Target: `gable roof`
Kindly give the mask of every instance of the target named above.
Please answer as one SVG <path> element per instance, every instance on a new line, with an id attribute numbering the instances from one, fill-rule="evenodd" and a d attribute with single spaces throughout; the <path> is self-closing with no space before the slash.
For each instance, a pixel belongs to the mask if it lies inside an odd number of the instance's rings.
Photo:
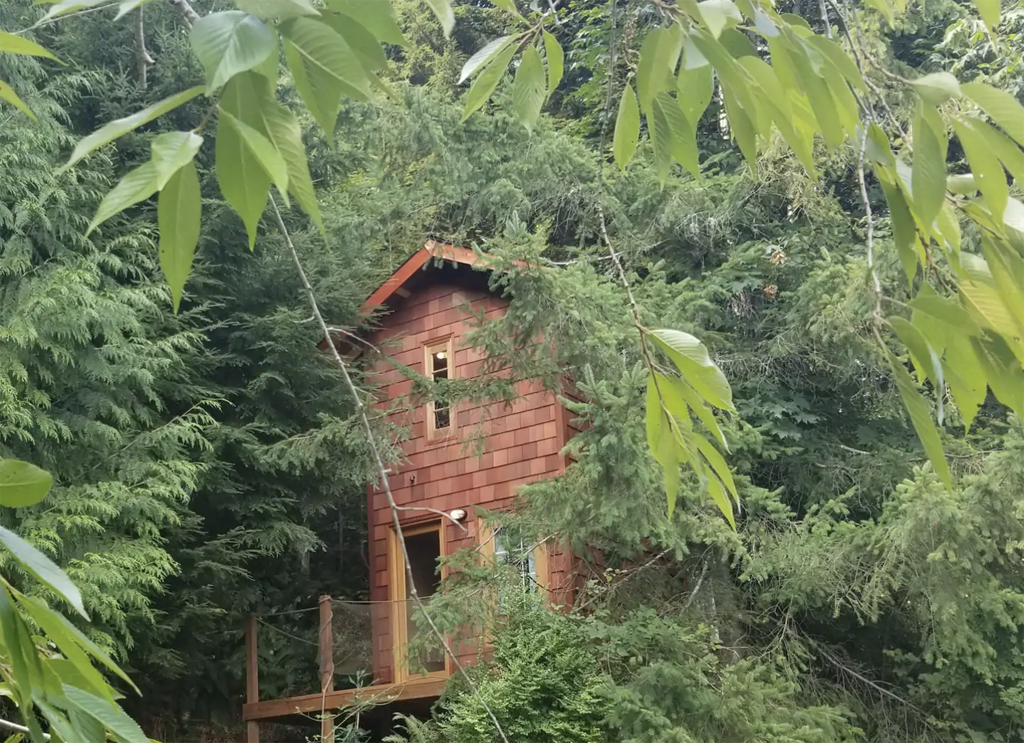
<path id="1" fill-rule="evenodd" d="M 402 288 L 433 258 L 439 258 L 459 264 L 472 266 L 480 262 L 482 256 L 467 248 L 430 240 L 412 255 L 367 298 L 361 306 L 360 311 L 365 316 L 382 306 L 395 294 L 402 296 Z"/>

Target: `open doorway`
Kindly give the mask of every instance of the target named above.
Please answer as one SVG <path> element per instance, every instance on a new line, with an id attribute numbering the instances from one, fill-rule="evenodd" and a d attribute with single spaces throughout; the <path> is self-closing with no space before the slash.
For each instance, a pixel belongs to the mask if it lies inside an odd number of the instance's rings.
<path id="1" fill-rule="evenodd" d="M 446 655 L 439 642 L 429 644 L 429 651 L 421 654 L 416 659 L 409 659 L 408 646 L 425 631 L 415 619 L 416 609 L 412 588 L 409 583 L 400 546 L 396 535 L 392 532 L 392 596 L 397 606 L 394 626 L 395 672 L 396 682 L 418 676 L 446 674 Z M 439 521 L 404 529 L 405 544 L 411 566 L 412 578 L 418 596 L 425 606 L 439 589 L 441 579 L 438 563 L 439 558 L 443 555 L 442 525 Z"/>

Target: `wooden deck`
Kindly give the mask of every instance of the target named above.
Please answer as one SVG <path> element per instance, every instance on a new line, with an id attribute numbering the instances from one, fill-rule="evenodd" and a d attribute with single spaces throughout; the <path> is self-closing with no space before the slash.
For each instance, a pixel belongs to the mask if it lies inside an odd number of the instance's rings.
<path id="1" fill-rule="evenodd" d="M 448 679 L 443 677 L 429 677 L 421 679 L 414 679 L 398 684 L 386 684 L 363 687 L 355 689 L 329 691 L 325 693 L 246 703 L 242 711 L 243 720 L 247 722 L 286 717 L 297 714 L 308 714 L 333 711 L 359 703 L 388 704 L 418 700 L 435 699 L 439 697 Z"/>

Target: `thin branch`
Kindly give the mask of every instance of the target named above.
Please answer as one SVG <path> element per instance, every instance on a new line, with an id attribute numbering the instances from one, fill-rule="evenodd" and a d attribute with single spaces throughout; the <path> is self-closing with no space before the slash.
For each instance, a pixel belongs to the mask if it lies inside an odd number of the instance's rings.
<path id="1" fill-rule="evenodd" d="M 867 142 L 867 131 L 866 126 L 862 132 L 857 171 L 861 200 L 865 211 L 866 227 L 866 253 L 868 269 L 871 279 L 875 302 L 873 313 L 873 318 L 876 334 L 883 324 L 883 314 L 882 307 L 883 291 L 875 264 L 874 249 L 874 224 L 872 211 L 866 183 L 865 168 L 865 161 Z"/>
<path id="2" fill-rule="evenodd" d="M 184 22 L 190 27 L 199 21 L 200 17 L 188 0 L 166 0 L 181 16 Z"/>
<path id="3" fill-rule="evenodd" d="M 31 731 L 26 727 L 16 723 L 0 718 L 0 728 L 4 728 L 25 734 L 30 734 Z M 44 740 L 49 740 L 51 736 L 47 733 L 43 733 Z"/>
<path id="4" fill-rule="evenodd" d="M 831 23 L 829 18 L 825 0 L 819 0 L 819 5 L 821 16 L 824 25 L 825 37 L 831 40 L 833 37 Z"/>
<path id="5" fill-rule="evenodd" d="M 134 21 L 134 36 L 136 51 L 136 57 L 138 76 L 138 82 L 140 89 L 145 90 L 148 85 L 148 67 L 155 61 L 146 49 L 144 29 L 144 7 L 140 5 L 135 12 Z"/>
<path id="6" fill-rule="evenodd" d="M 349 373 L 347 365 L 330 339 L 330 333 L 318 305 L 315 294 L 302 265 L 300 258 L 281 215 L 275 198 L 271 195 L 270 202 L 275 221 L 289 250 L 312 311 L 322 334 L 327 341 L 334 360 L 341 372 L 345 384 L 352 397 L 366 436 L 371 455 L 376 465 L 380 486 L 385 493 L 392 517 L 392 524 L 399 542 L 404 563 L 409 593 L 414 602 L 420 610 L 433 634 L 438 638 L 451 662 L 470 687 L 475 697 L 485 710 L 493 723 L 503 743 L 510 743 L 498 719 L 463 666 L 432 618 L 427 612 L 416 588 L 413 572 L 399 517 L 399 509 L 391 490 L 386 467 L 376 441 L 367 409 Z"/>
<path id="7" fill-rule="evenodd" d="M 684 611 L 689 608 L 700 590 L 703 582 L 707 573 L 709 564 L 708 560 L 704 560 L 703 563 L 702 570 L 698 579 L 683 608 Z"/>
<path id="8" fill-rule="evenodd" d="M 447 512 L 437 509 L 427 507 L 415 506 L 396 506 L 396 509 L 400 511 L 421 512 L 426 512 L 441 516 L 449 520 L 453 524 L 462 530 L 463 532 L 467 532 L 467 527 L 457 519 L 453 517 Z"/>

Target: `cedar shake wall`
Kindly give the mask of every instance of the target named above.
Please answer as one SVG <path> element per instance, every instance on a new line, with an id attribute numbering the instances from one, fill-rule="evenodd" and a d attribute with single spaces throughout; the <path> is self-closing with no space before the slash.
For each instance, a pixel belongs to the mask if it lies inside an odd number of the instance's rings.
<path id="1" fill-rule="evenodd" d="M 466 533 L 447 520 L 444 526 L 444 555 L 475 544 L 479 526 L 473 506 L 495 511 L 510 506 L 517 490 L 522 484 L 562 474 L 567 463 L 560 452 L 570 434 L 569 417 L 553 395 L 536 382 L 519 383 L 515 402 L 482 404 L 457 403 L 454 407 L 455 433 L 449 438 L 427 439 L 425 403 L 392 414 L 391 421 L 411 429 L 411 436 L 402 446 L 406 461 L 393 469 L 388 482 L 399 506 L 421 506 L 448 512 L 459 507 L 467 510 Z M 508 301 L 455 283 L 428 283 L 404 299 L 398 299 L 393 312 L 382 319 L 382 328 L 368 339 L 390 357 L 420 373 L 424 373 L 424 346 L 454 338 L 454 379 L 465 379 L 481 375 L 485 365 L 481 350 L 465 347 L 464 335 L 475 323 L 461 308 L 468 302 L 478 314 L 482 309 L 489 319 L 503 315 Z M 371 600 L 389 601 L 389 571 L 405 567 L 389 565 L 389 534 L 393 520 L 383 491 L 371 486 L 368 493 L 370 533 Z M 393 682 L 392 628 L 387 605 L 378 605 L 383 610 L 375 614 L 374 671 L 376 684 Z M 569 556 L 553 547 L 549 550 L 549 584 L 554 604 L 567 604 L 572 581 Z M 380 407 L 388 408 L 411 392 L 412 383 L 386 362 L 379 363 Z M 435 520 L 439 517 L 423 512 L 400 512 L 403 525 Z M 476 660 L 471 647 L 459 660 L 470 663 Z"/>

